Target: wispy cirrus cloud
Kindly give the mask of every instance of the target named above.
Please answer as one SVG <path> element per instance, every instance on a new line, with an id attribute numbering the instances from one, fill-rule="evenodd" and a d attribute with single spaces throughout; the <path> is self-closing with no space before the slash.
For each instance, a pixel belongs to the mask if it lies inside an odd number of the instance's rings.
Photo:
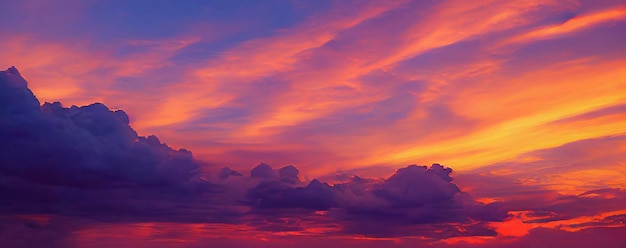
<path id="1" fill-rule="evenodd" d="M 91 3 L 71 5 L 75 10 L 64 18 L 48 12 L 49 23 L 68 28 L 55 33 L 37 32 L 37 25 L 19 21 L 5 33 L 12 34 L 1 42 L 7 63 L 19 64 L 43 100 L 61 100 L 70 104 L 87 104 L 94 101 L 106 102 L 115 108 L 122 107 L 132 114 L 134 126 L 142 133 L 157 133 L 174 145 L 193 148 L 200 157 L 217 164 L 242 167 L 262 161 L 284 164 L 296 162 L 320 176 L 341 165 L 347 169 L 405 163 L 419 159 L 457 164 L 460 169 L 505 160 L 533 150 L 559 145 L 579 139 L 610 135 L 619 123 L 618 119 L 583 127 L 581 132 L 569 134 L 544 123 L 620 103 L 624 100 L 613 89 L 623 87 L 621 50 L 622 38 L 611 34 L 623 27 L 622 6 L 615 1 L 592 5 L 586 2 L 521 2 L 463 3 L 452 1 L 433 3 L 403 1 L 391 3 L 366 2 L 355 7 L 349 2 L 331 2 L 314 6 L 298 4 L 288 5 L 294 15 L 283 12 L 277 16 L 293 22 L 263 23 L 259 9 L 280 9 L 286 6 L 269 3 L 247 7 L 221 6 L 225 11 L 249 14 L 248 18 L 236 20 L 210 15 L 217 7 L 209 5 L 191 10 L 184 6 L 168 6 L 177 17 L 185 13 L 197 20 L 175 19 L 177 29 L 160 32 L 136 21 L 144 17 L 158 22 L 159 7 L 137 14 L 131 5 L 122 4 L 120 10 Z M 129 24 L 114 35 L 99 25 L 99 15 L 87 15 L 97 8 L 120 17 L 112 25 Z M 97 24 L 95 30 L 80 36 L 72 35 L 81 21 Z M 46 7 L 30 2 L 12 6 L 24 12 L 38 13 Z M 510 45 L 502 44 L 521 37 L 531 37 Z M 32 18 L 32 23 L 41 23 L 43 19 Z M 527 140 L 535 136 L 546 137 L 539 140 Z M 592 89 L 586 86 L 603 81 Z M 505 152 L 497 147 L 509 147 Z"/>

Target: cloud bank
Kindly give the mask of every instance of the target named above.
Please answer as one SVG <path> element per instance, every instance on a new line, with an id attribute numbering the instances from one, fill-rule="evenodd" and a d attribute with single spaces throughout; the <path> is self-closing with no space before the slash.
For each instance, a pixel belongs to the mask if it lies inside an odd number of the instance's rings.
<path id="1" fill-rule="evenodd" d="M 0 195 L 0 215 L 14 223 L 20 223 L 23 215 L 44 214 L 67 218 L 84 217 L 101 221 L 129 223 L 152 221 L 183 224 L 187 223 L 222 224 L 244 226 L 251 232 L 293 233 L 342 237 L 352 235 L 380 238 L 417 237 L 433 240 L 469 237 L 516 236 L 505 227 L 520 220 L 530 225 L 523 233 L 534 235 L 545 231 L 539 227 L 568 230 L 580 230 L 623 226 L 626 197 L 624 190 L 610 188 L 593 190 L 577 195 L 563 195 L 538 186 L 500 183 L 512 179 L 505 176 L 483 174 L 472 177 L 481 181 L 464 180 L 469 186 L 493 188 L 497 186 L 511 191 L 507 195 L 476 190 L 481 197 L 501 197 L 489 202 L 476 199 L 456 183 L 452 176 L 452 169 L 439 164 L 428 166 L 410 165 L 396 170 L 394 174 L 386 178 L 375 178 L 345 175 L 332 184 L 315 179 L 306 182 L 293 164 L 275 169 L 263 162 L 245 173 L 226 167 L 214 175 L 200 174 L 200 163 L 185 149 L 173 149 L 154 136 L 139 136 L 130 126 L 130 117 L 123 110 L 112 110 L 100 103 L 66 108 L 58 102 L 40 104 L 16 68 L 0 71 Z M 559 159 L 565 150 L 579 149 L 580 143 L 532 153 L 547 159 Z M 494 165 L 495 170 L 509 165 Z M 623 139 L 612 137 L 617 142 Z"/>

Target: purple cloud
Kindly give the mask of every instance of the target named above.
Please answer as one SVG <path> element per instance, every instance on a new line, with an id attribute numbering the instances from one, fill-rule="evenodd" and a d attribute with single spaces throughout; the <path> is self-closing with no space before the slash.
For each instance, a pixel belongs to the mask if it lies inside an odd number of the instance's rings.
<path id="1" fill-rule="evenodd" d="M 277 177 L 276 173 L 275 172 L 271 167 L 270 165 L 263 163 L 261 163 L 251 170 L 250 177 L 253 178 L 273 179 Z"/>
<path id="2" fill-rule="evenodd" d="M 162 214 L 171 210 L 166 207 L 176 202 L 187 202 L 192 195 L 196 197 L 210 189 L 209 183 L 199 178 L 198 163 L 189 151 L 183 149 L 175 150 L 163 143 L 156 136 L 140 137 L 129 125 L 129 116 L 122 110 L 112 111 L 100 102 L 86 106 L 65 108 L 58 102 L 40 104 L 16 69 L 11 68 L 0 73 L 0 192 L 3 196 L 0 212 L 19 213 L 55 213 L 71 215 L 92 215 L 96 212 L 101 217 L 107 216 L 117 218 L 124 216 L 135 218 L 150 216 L 175 216 Z"/>
<path id="3" fill-rule="evenodd" d="M 219 178 L 222 179 L 227 179 L 228 177 L 235 176 L 242 176 L 244 175 L 236 171 L 229 168 L 230 167 L 225 167 L 220 171 Z"/>
<path id="4" fill-rule="evenodd" d="M 253 208 L 251 213 L 260 214 L 259 218 L 267 218 L 261 216 L 288 216 L 297 209 L 308 210 L 299 214 L 303 216 L 311 215 L 315 211 L 328 211 L 327 215 L 309 220 L 316 225 L 327 223 L 338 223 L 343 226 L 341 232 L 378 236 L 392 236 L 421 235 L 431 237 L 449 237 L 467 235 L 492 236 L 496 233 L 483 223 L 491 221 L 503 221 L 507 216 L 507 211 L 497 203 L 483 204 L 476 201 L 452 182 L 451 169 L 435 164 L 430 167 L 413 165 L 397 170 L 395 174 L 384 180 L 353 176 L 347 182 L 330 185 L 315 179 L 305 186 L 294 186 L 280 178 L 267 176 L 259 177 L 260 171 L 264 171 L 263 175 L 276 175 L 268 164 L 261 164 L 254 168 L 251 177 L 247 180 L 259 180 L 257 184 L 247 190 L 244 203 Z M 452 228 L 453 223 L 473 232 L 460 233 L 454 229 L 444 235 L 438 234 L 436 230 Z M 261 229 L 274 229 L 282 227 L 262 225 Z M 295 167 L 288 166 L 281 169 L 289 168 L 294 171 Z M 420 228 L 407 228 L 416 225 Z M 386 231 L 380 230 L 383 225 Z"/>
<path id="5" fill-rule="evenodd" d="M 37 100 L 28 89 L 24 80 L 14 68 L 2 73 L 2 111 L 2 150 L 1 155 L 3 162 L 0 168 L 5 174 L 54 185 L 62 185 L 86 187 L 120 187 L 155 185 L 176 185 L 192 178 L 199 166 L 189 151 L 183 149 L 175 150 L 162 143 L 155 136 L 141 137 L 129 126 L 129 118 L 123 110 L 111 111 L 104 104 L 98 103 L 80 107 L 63 108 L 60 103 L 46 103 L 40 108 Z"/>

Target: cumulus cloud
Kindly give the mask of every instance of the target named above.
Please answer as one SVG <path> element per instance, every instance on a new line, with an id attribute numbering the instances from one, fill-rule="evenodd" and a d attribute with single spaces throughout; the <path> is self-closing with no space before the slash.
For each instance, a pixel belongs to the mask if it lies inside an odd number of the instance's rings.
<path id="1" fill-rule="evenodd" d="M 451 169 L 435 163 L 431 167 L 412 165 L 397 170 L 395 174 L 386 179 L 367 178 L 352 176 L 347 182 L 331 185 L 315 179 L 305 186 L 295 186 L 279 177 L 259 176 L 259 171 L 264 170 L 263 175 L 274 175 L 270 165 L 261 164 L 252 170 L 249 180 L 259 180 L 257 184 L 247 190 L 245 203 L 255 211 L 260 211 L 266 215 L 280 215 L 298 209 L 328 212 L 325 216 L 312 221 L 319 224 L 331 222 L 343 224 L 342 232 L 376 236 L 421 235 L 430 237 L 471 235 L 492 236 L 496 233 L 483 223 L 491 221 L 503 221 L 507 216 L 507 211 L 501 208 L 497 203 L 483 204 L 476 201 L 468 194 L 460 190 L 450 175 Z M 452 228 L 451 223 L 462 225 L 465 231 L 461 233 L 456 229 Z M 442 229 L 450 229 L 445 235 L 438 233 Z M 290 166 L 286 167 L 295 172 L 295 168 Z M 380 226 L 385 226 L 386 231 L 380 230 Z M 419 225 L 419 227 L 407 228 L 413 225 Z"/>
<path id="2" fill-rule="evenodd" d="M 434 163 L 431 167 L 412 165 L 397 170 L 395 174 L 384 180 L 366 179 L 359 177 L 355 177 L 349 182 L 335 186 L 339 191 L 344 207 L 333 211 L 337 218 L 346 223 L 344 232 L 378 236 L 394 236 L 419 235 L 431 237 L 474 236 L 494 236 L 495 232 L 483 224 L 487 221 L 503 221 L 507 216 L 507 211 L 496 203 L 488 204 L 479 203 L 453 183 L 450 174 L 453 170 Z M 463 226 L 464 233 L 450 227 L 452 223 L 457 226 Z M 389 227 L 382 231 L 381 226 Z M 442 229 L 448 231 L 441 233 Z"/>
<path id="3" fill-rule="evenodd" d="M 461 192 L 459 188 L 454 184 L 449 182 L 453 180 L 449 175 L 451 168 L 445 168 L 438 164 L 434 164 L 430 169 L 425 166 L 418 166 L 414 165 L 404 168 L 398 169 L 396 173 L 386 180 L 384 184 L 378 189 L 374 191 L 376 195 L 389 201 L 395 206 L 404 207 L 416 207 L 431 204 L 445 203 L 447 201 L 453 199 L 455 195 Z"/>
<path id="4" fill-rule="evenodd" d="M 277 177 L 276 173 L 275 172 L 270 165 L 263 163 L 262 163 L 253 168 L 250 174 L 251 178 L 255 178 L 272 179 Z"/>
<path id="5" fill-rule="evenodd" d="M 288 165 L 279 169 L 278 174 L 279 178 L 284 182 L 291 184 L 296 184 L 300 182 L 300 180 L 298 176 L 299 172 L 299 171 L 296 167 L 292 165 Z"/>
<path id="6" fill-rule="evenodd" d="M 298 170 L 293 164 L 274 170 L 270 164 L 262 163 L 253 168 L 247 176 L 226 167 L 219 172 L 224 191 L 216 198 L 232 197 L 231 204 L 249 207 L 249 211 L 245 214 L 248 222 L 260 231 L 272 230 L 276 231 L 301 230 L 306 226 L 317 227 L 331 225 L 330 229 L 340 227 L 332 232 L 383 237 L 418 235 L 433 238 L 443 238 L 459 236 L 495 236 L 495 231 L 486 223 L 496 221 L 504 221 L 508 216 L 507 211 L 498 203 L 482 204 L 456 185 L 451 175 L 453 169 L 437 164 L 426 166 L 411 165 L 399 169 L 388 178 L 368 178 L 355 175 L 347 176 L 346 180 L 340 183 L 330 184 L 314 179 L 304 184 L 300 179 Z M 269 220 L 278 218 L 278 223 Z"/>
<path id="7" fill-rule="evenodd" d="M 40 107 L 38 101 L 26 86 L 26 82 L 14 67 L 1 73 L 0 84 L 2 94 L 1 98 L 0 149 L 0 156 L 3 162 L 0 166 L 0 170 L 6 175 L 16 176 L 47 184 L 83 187 L 101 187 L 165 185 L 173 185 L 182 183 L 190 179 L 195 175 L 198 165 L 189 151 L 183 149 L 175 150 L 163 143 L 155 136 L 141 137 L 129 125 L 129 117 L 123 110 L 112 111 L 103 104 L 95 103 L 87 106 L 64 108 L 59 102 L 47 103 Z"/>

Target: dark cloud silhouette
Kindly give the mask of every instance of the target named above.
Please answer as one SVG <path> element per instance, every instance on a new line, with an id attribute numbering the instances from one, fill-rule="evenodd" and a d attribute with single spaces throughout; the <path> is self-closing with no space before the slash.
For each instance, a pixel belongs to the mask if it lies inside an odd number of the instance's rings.
<path id="1" fill-rule="evenodd" d="M 2 115 L 17 115 L 19 116 L 33 113 L 39 110 L 40 103 L 35 97 L 32 92 L 28 89 L 26 80 L 22 78 L 15 67 L 12 67 L 5 71 L 0 71 L 0 86 L 2 90 L 0 92 L 0 110 Z M 3 118 L 3 124 L 10 124 L 5 122 Z"/>
<path id="2" fill-rule="evenodd" d="M 299 172 L 299 171 L 296 167 L 292 165 L 288 165 L 288 166 L 283 167 L 278 170 L 278 175 L 281 180 L 281 181 L 292 184 L 296 184 L 300 182 L 300 180 L 298 176 Z"/>
<path id="3" fill-rule="evenodd" d="M 86 106 L 65 108 L 59 103 L 46 103 L 40 107 L 37 100 L 28 89 L 24 80 L 14 67 L 2 73 L 0 87 L 2 92 L 0 110 L 2 122 L 0 124 L 0 155 L 2 162 L 0 169 L 5 175 L 12 175 L 47 184 L 83 187 L 130 187 L 154 185 L 174 185 L 182 183 L 190 179 L 195 175 L 198 165 L 189 151 L 183 149 L 175 150 L 162 143 L 154 136 L 145 137 L 139 136 L 129 125 L 129 116 L 121 110 L 111 111 L 104 104 L 96 103 Z"/>
<path id="4" fill-rule="evenodd" d="M 292 184 L 296 184 L 300 183 L 299 175 L 299 171 L 296 167 L 292 165 L 288 165 L 281 168 L 275 171 L 269 164 L 264 163 L 260 163 L 260 164 L 253 168 L 250 173 L 250 178 L 267 179 L 277 179 L 285 183 Z"/>
<path id="5" fill-rule="evenodd" d="M 252 178 L 256 178 L 271 179 L 278 177 L 277 176 L 275 172 L 270 165 L 263 163 L 261 163 L 251 170 L 250 175 Z"/>
<path id="6" fill-rule="evenodd" d="M 337 195 L 333 188 L 326 183 L 322 183 L 317 180 L 313 180 L 305 187 L 290 188 L 286 183 L 276 181 L 262 182 L 257 186 L 251 189 L 248 194 L 249 199 L 253 200 L 252 205 L 259 208 L 300 208 L 318 210 L 327 210 L 333 207 L 338 207 Z"/>
<path id="7" fill-rule="evenodd" d="M 501 207 L 498 203 L 486 204 L 479 203 L 466 193 L 461 191 L 457 185 L 452 182 L 451 169 L 434 163 L 431 167 L 412 165 L 397 170 L 395 174 L 384 180 L 367 179 L 355 176 L 352 180 L 343 184 L 335 185 L 341 196 L 343 208 L 334 210 L 334 215 L 345 224 L 343 232 L 385 237 L 419 235 L 430 237 L 477 236 L 492 236 L 496 233 L 483 223 L 490 221 L 503 221 L 507 216 L 507 211 Z M 463 226 L 464 233 L 451 228 L 450 223 L 459 226 Z M 449 232 L 442 233 L 442 229 Z"/>
<path id="8" fill-rule="evenodd" d="M 203 212 L 211 212 L 211 208 L 204 207 L 200 201 L 202 194 L 211 191 L 210 183 L 200 178 L 198 172 L 198 163 L 186 149 L 175 150 L 163 143 L 156 136 L 140 137 L 129 125 L 129 116 L 122 110 L 112 111 L 100 102 L 86 106 L 65 108 L 58 102 L 40 104 L 16 69 L 13 67 L 6 71 L 0 71 L 0 196 L 0 213 L 41 213 L 74 216 L 90 216 L 94 218 L 116 220 L 159 219 L 166 221 L 191 221 L 186 212 L 178 212 L 174 205 L 199 209 L 204 208 Z"/>
<path id="9" fill-rule="evenodd" d="M 230 167 L 225 167 L 220 171 L 219 178 L 222 179 L 227 179 L 228 177 L 235 176 L 242 176 L 244 175 L 236 171 L 229 168 Z"/>
<path id="10" fill-rule="evenodd" d="M 394 206 L 405 207 L 417 207 L 429 204 L 433 204 L 446 203 L 446 201 L 453 199 L 455 195 L 461 192 L 459 188 L 454 184 L 450 183 L 452 179 L 449 175 L 452 169 L 445 168 L 438 164 L 434 164 L 430 169 L 425 166 L 418 166 L 414 165 L 404 168 L 398 169 L 397 172 L 385 181 L 381 188 L 374 191 L 376 195 L 392 202 Z"/>
<path id="11" fill-rule="evenodd" d="M 503 221 L 507 216 L 507 211 L 496 203 L 488 204 L 479 203 L 453 183 L 450 174 L 452 170 L 435 163 L 432 167 L 412 165 L 397 170 L 395 174 L 384 180 L 354 176 L 348 182 L 331 185 L 313 179 L 306 187 L 294 187 L 280 178 L 266 177 L 246 192 L 247 204 L 267 215 L 280 215 L 287 209 L 327 210 L 330 219 L 321 219 L 319 223 L 332 222 L 344 223 L 344 232 L 378 236 L 391 236 L 402 235 L 406 226 L 423 224 L 438 225 L 435 229 L 441 229 L 451 223 L 463 224 L 467 230 L 475 230 L 472 235 L 495 235 L 492 229 L 477 223 L 491 221 Z M 434 229 L 423 226 L 419 234 L 424 235 L 438 235 Z M 270 175 L 269 165 L 261 164 L 252 171 L 258 171 L 262 168 Z M 462 234 L 452 231 L 448 236 L 457 236 Z M 388 233 L 378 229 L 384 225 Z M 414 229 L 408 233 L 416 234 Z"/>

